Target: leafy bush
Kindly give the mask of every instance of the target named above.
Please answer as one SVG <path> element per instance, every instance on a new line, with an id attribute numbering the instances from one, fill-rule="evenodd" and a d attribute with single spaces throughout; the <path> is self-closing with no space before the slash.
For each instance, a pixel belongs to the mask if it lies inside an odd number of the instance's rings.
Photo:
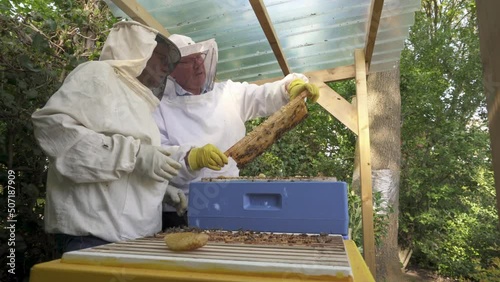
<path id="1" fill-rule="evenodd" d="M 498 281 L 498 280 L 500 276 L 500 257 L 495 257 L 492 261 L 491 265 L 487 268 L 478 267 L 475 272 L 472 276 L 475 280 L 485 282 L 493 282 Z"/>
<path id="2" fill-rule="evenodd" d="M 50 96 L 56 91 L 67 74 L 81 62 L 97 58 L 108 29 L 117 20 L 112 17 L 104 3 L 100 1 L 55 1 L 49 6 L 46 1 L 36 0 L 23 3 L 16 1 L 0 1 L 0 53 L 0 118 L 0 151 L 1 183 L 7 183 L 7 173 L 9 169 L 15 172 L 15 183 L 16 235 L 15 239 L 16 257 L 16 275 L 7 277 L 6 271 L 0 275 L 0 281 L 7 281 L 12 278 L 22 281 L 27 279 L 31 266 L 39 262 L 50 260 L 57 257 L 54 251 L 52 238 L 43 231 L 43 212 L 44 204 L 47 160 L 34 139 L 30 115 L 38 108 L 44 105 Z M 9 224 L 6 220 L 8 216 L 7 209 L 0 209 L 0 229 Z M 5 207 L 7 206 L 8 187 L 0 187 L 0 198 Z M 7 245 L 2 243 L 0 261 L 5 270 Z M 9 234 L 1 233 L 3 243 Z"/>
<path id="3" fill-rule="evenodd" d="M 363 252 L 363 240 L 362 217 L 362 206 L 361 197 L 349 188 L 348 200 L 349 214 L 349 226 L 351 230 L 351 238 L 356 244 L 361 253 Z M 394 211 L 392 206 L 385 207 L 385 203 L 381 193 L 377 191 L 373 193 L 373 215 L 374 225 L 375 245 L 378 246 L 381 244 L 381 240 L 387 235 L 387 230 L 389 223 L 389 215 Z"/>

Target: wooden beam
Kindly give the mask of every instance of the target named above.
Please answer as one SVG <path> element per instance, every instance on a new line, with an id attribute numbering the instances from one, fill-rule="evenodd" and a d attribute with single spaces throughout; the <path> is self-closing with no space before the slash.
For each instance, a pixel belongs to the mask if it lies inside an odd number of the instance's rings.
<path id="1" fill-rule="evenodd" d="M 363 49 L 355 49 L 356 82 L 356 100 L 358 119 L 358 138 L 359 148 L 360 174 L 362 209 L 363 241 L 363 255 L 368 267 L 372 273 L 373 277 L 376 277 L 375 250 L 373 214 L 371 165 L 371 156 L 369 132 L 368 105 L 367 89 L 366 74 L 366 63 Z"/>
<path id="2" fill-rule="evenodd" d="M 290 73 L 290 69 L 287 63 L 283 52 L 271 21 L 266 8 L 262 0 L 249 0 L 250 3 L 255 13 L 271 47 L 275 55 L 280 67 L 282 71 L 285 76 Z"/>
<path id="3" fill-rule="evenodd" d="M 114 4 L 120 8 L 123 12 L 133 20 L 155 29 L 161 34 L 166 37 L 170 36 L 170 33 L 146 10 L 138 3 L 134 0 L 111 0 Z"/>
<path id="4" fill-rule="evenodd" d="M 320 95 L 318 100 L 318 104 L 322 106 L 326 110 L 341 122 L 354 133 L 358 135 L 358 127 L 357 112 L 356 108 L 339 94 L 324 83 L 319 80 L 317 82 L 313 77 L 310 82 L 318 86 L 320 90 Z"/>
<path id="5" fill-rule="evenodd" d="M 497 212 L 500 224 L 500 54 L 497 49 L 500 45 L 500 17 L 498 17 L 498 11 L 500 11 L 500 1 L 496 0 L 476 0 L 478 22 L 480 46 L 481 57 L 483 65 L 483 76 L 484 90 L 486 97 L 490 138 L 492 154 L 492 159 L 495 183 L 496 190 Z"/>
<path id="6" fill-rule="evenodd" d="M 310 78 L 315 78 L 316 81 L 327 82 L 339 81 L 344 80 L 351 79 L 355 77 L 355 69 L 354 65 L 347 65 L 349 66 L 344 66 L 328 69 L 318 71 L 306 72 L 303 74 Z M 260 80 L 251 82 L 251 83 L 259 85 L 266 83 L 277 81 L 284 77 L 274 77 L 276 78 L 264 79 Z"/>
<path id="7" fill-rule="evenodd" d="M 375 44 L 382 11 L 384 2 L 384 0 L 372 0 L 371 3 L 369 19 L 369 24 L 365 38 L 365 55 L 364 55 L 367 65 L 367 71 L 369 71 L 370 66 Z"/>
<path id="8" fill-rule="evenodd" d="M 317 71 L 307 72 L 303 74 L 310 78 L 314 78 L 326 83 L 329 82 L 340 81 L 355 78 L 355 65 L 347 65 L 349 66 L 344 66 L 328 69 Z"/>
<path id="9" fill-rule="evenodd" d="M 280 77 L 276 77 L 265 79 L 258 80 L 250 82 L 249 83 L 260 85 L 262 85 L 266 83 L 269 83 L 277 81 L 283 79 L 283 78 L 281 75 Z"/>

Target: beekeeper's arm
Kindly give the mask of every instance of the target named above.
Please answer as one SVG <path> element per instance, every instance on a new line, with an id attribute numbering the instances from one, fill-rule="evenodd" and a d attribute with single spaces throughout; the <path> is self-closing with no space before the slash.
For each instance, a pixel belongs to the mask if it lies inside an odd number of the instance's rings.
<path id="1" fill-rule="evenodd" d="M 44 112 L 37 112 L 33 115 L 35 126 L 35 134 L 41 146 L 53 162 L 59 173 L 77 183 L 83 183 L 109 181 L 113 181 L 135 170 L 140 173 L 161 182 L 170 179 L 175 176 L 180 165 L 169 157 L 167 153 L 162 148 L 140 143 L 140 141 L 133 138 L 117 134 L 109 136 L 97 133 L 80 125 L 72 118 L 64 114 L 45 115 Z"/>
<path id="2" fill-rule="evenodd" d="M 304 90 L 307 84 L 313 91 L 312 84 L 308 84 L 308 79 L 304 74 L 293 73 L 286 76 L 282 79 L 278 81 L 261 85 L 242 83 L 227 82 L 226 90 L 230 91 L 231 95 L 238 100 L 237 105 L 239 105 L 244 120 L 248 120 L 259 117 L 269 116 L 286 104 L 290 99 L 289 86 L 292 85 L 301 86 Z M 315 102 L 320 91 L 317 91 L 313 94 L 308 93 L 308 99 Z M 298 87 L 294 89 L 299 89 Z"/>
<path id="3" fill-rule="evenodd" d="M 116 89 L 111 89 L 106 77 L 99 79 L 89 75 L 89 81 L 85 81 L 86 72 L 84 70 L 74 75 L 75 79 L 67 79 L 62 87 L 50 98 L 45 107 L 33 113 L 32 118 L 36 138 L 40 145 L 60 174 L 77 183 L 112 181 L 134 171 L 144 174 L 158 181 L 163 181 L 174 176 L 177 172 L 179 164 L 167 156 L 160 148 L 145 144 L 141 144 L 140 140 L 119 134 L 105 133 L 99 133 L 89 128 L 98 127 L 107 122 L 113 117 L 108 106 L 116 99 Z"/>
<path id="4" fill-rule="evenodd" d="M 176 209 L 178 215 L 181 216 L 187 211 L 188 201 L 183 191 L 174 186 L 174 182 L 178 184 L 180 180 L 184 183 L 188 183 L 195 178 L 186 179 L 190 176 L 194 176 L 203 168 L 208 168 L 214 170 L 221 170 L 228 162 L 228 157 L 215 146 L 211 144 L 207 144 L 202 147 L 193 147 L 185 154 L 184 163 L 184 172 L 181 169 L 179 174 L 168 186 L 163 201 Z"/>
<path id="5" fill-rule="evenodd" d="M 208 168 L 214 170 L 219 170 L 228 163 L 228 158 L 214 144 L 207 144 L 201 147 L 196 147 L 185 145 L 175 146 L 176 148 L 175 152 L 172 152 L 172 157 L 183 165 L 178 177 L 175 178 L 182 181 L 176 181 L 176 183 L 188 183 L 191 179 L 195 179 L 199 174 L 202 168 Z M 168 137 L 166 120 L 163 117 L 163 112 L 164 108 L 160 106 L 154 113 L 153 116 L 156 122 L 160 132 L 162 146 L 166 148 L 172 147 Z"/>
<path id="6" fill-rule="evenodd" d="M 167 150 L 175 148 L 172 152 L 171 156 L 182 164 L 182 167 L 179 171 L 178 175 L 169 182 L 163 201 L 176 209 L 178 215 L 181 216 L 186 212 L 188 204 L 188 200 L 182 190 L 175 186 L 183 186 L 189 183 L 194 179 L 199 178 L 201 168 L 206 167 L 216 170 L 220 170 L 228 161 L 227 157 L 214 145 L 208 144 L 200 148 L 194 147 L 188 145 L 172 146 L 168 136 L 166 121 L 163 116 L 163 112 L 164 108 L 160 106 L 153 114 L 155 120 L 159 129 L 161 137 L 161 145 Z"/>

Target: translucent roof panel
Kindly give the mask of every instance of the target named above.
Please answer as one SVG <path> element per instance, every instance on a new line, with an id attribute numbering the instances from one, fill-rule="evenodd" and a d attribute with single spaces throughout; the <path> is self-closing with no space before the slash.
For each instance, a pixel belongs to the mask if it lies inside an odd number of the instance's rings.
<path id="1" fill-rule="evenodd" d="M 150 14 L 170 32 L 190 36 L 195 42 L 215 38 L 219 48 L 219 59 L 217 76 L 219 80 L 230 79 L 236 81 L 253 81 L 284 76 L 269 43 L 248 0 L 137 0 Z M 354 48 L 364 48 L 369 21 L 371 0 L 263 0 L 291 72 L 306 72 L 327 69 L 354 64 Z M 378 72 L 392 69 L 398 64 L 404 41 L 408 36 L 409 28 L 414 22 L 414 12 L 420 10 L 420 0 L 385 0 L 379 26 L 372 58 L 370 72 Z M 129 18 L 110 1 L 106 0 L 114 15 L 118 17 Z"/>

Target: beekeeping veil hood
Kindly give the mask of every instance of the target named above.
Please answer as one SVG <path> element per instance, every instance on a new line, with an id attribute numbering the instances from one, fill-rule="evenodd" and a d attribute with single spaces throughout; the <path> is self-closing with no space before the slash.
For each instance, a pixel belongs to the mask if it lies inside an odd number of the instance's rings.
<path id="1" fill-rule="evenodd" d="M 169 69 L 172 71 L 180 59 L 180 52 L 176 45 L 169 40 L 154 29 L 134 21 L 122 21 L 114 24 L 107 38 L 100 56 L 99 60 L 109 64 L 125 78 L 128 84 L 140 93 L 149 92 L 146 87 L 136 79 L 142 72 L 145 68 L 148 61 L 151 57 L 154 50 L 158 43 L 163 43 L 167 45 L 169 50 L 167 55 L 169 63 Z"/>
<path id="2" fill-rule="evenodd" d="M 215 80 L 216 70 L 216 66 L 218 59 L 218 51 L 217 44 L 214 39 L 211 39 L 204 41 L 196 43 L 189 37 L 187 36 L 177 34 L 173 34 L 168 38 L 176 44 L 180 51 L 182 57 L 190 55 L 196 53 L 207 53 L 204 63 L 206 74 L 206 80 L 203 88 L 207 91 L 211 91 Z"/>

